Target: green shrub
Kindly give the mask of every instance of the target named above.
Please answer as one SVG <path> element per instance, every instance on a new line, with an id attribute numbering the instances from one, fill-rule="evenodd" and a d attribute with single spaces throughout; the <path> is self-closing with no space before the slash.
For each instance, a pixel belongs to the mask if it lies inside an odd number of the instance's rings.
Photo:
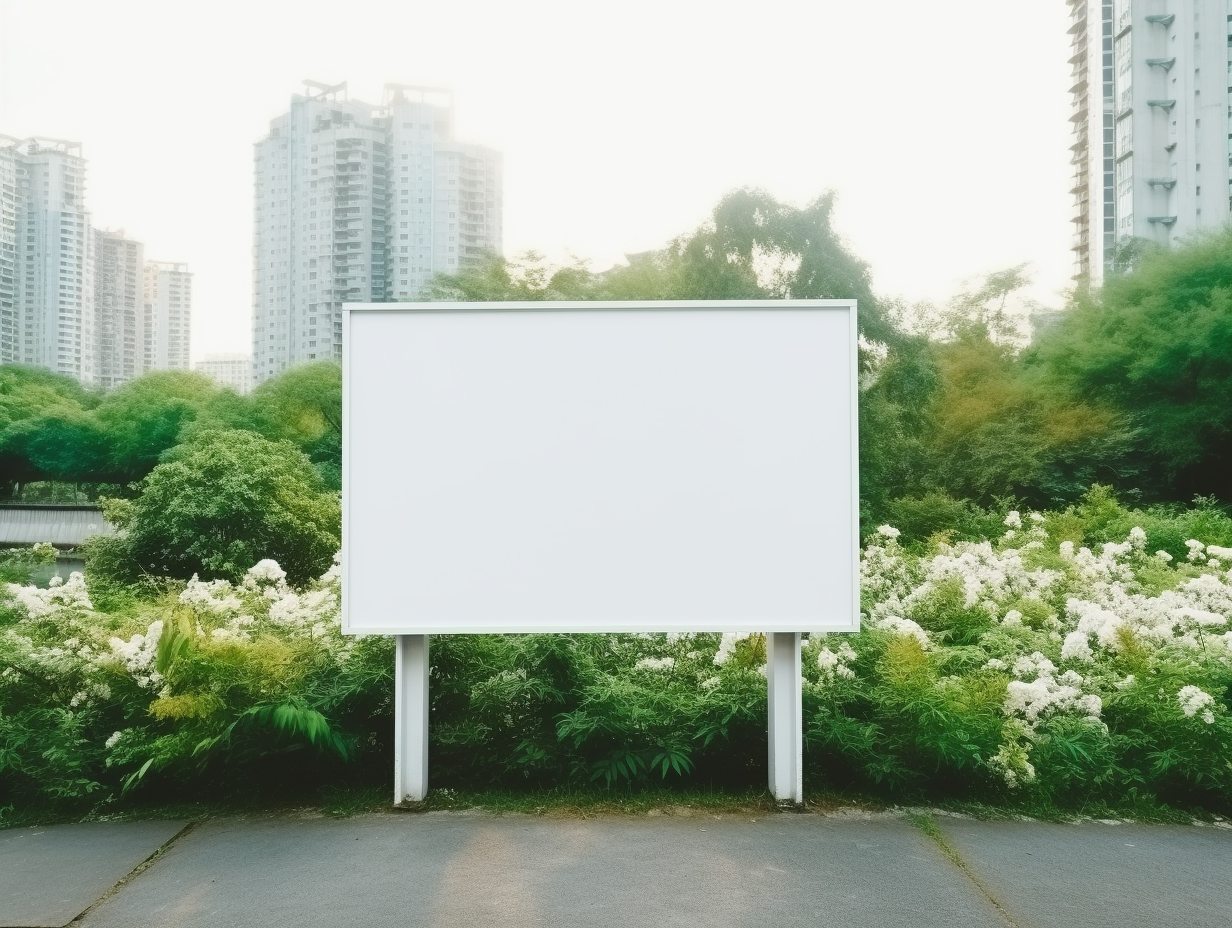
<path id="1" fill-rule="evenodd" d="M 277 560 L 294 583 L 302 583 L 324 570 L 340 543 L 340 503 L 337 494 L 327 491 L 308 458 L 290 442 L 271 442 L 249 431 L 199 431 L 187 442 L 172 449 L 140 484 L 140 494 L 128 506 L 109 510 L 121 531 L 121 538 L 103 547 L 104 575 L 132 576 L 135 571 L 183 580 L 191 576 L 237 580 L 249 566 L 266 556 Z"/>
<path id="2" fill-rule="evenodd" d="M 934 536 L 944 536 L 953 541 L 972 541 L 996 535 L 1000 532 L 1003 515 L 981 508 L 969 500 L 960 500 L 941 492 L 930 492 L 923 495 L 899 497 L 888 502 L 883 517 L 902 533 L 902 544 L 915 550 L 920 549 Z"/>
<path id="3" fill-rule="evenodd" d="M 858 635 L 808 635 L 803 654 L 806 775 L 812 785 L 876 793 L 890 798 L 945 797 L 1075 809 L 1156 802 L 1232 810 L 1232 547 L 1195 541 L 1181 558 L 1152 553 L 1148 531 L 1132 526 L 1123 540 L 1083 545 L 1086 534 L 1108 534 L 1127 511 L 1101 490 L 1063 513 L 1005 515 L 996 540 L 948 542 L 937 532 L 931 544 L 910 551 L 887 525 L 871 537 L 862 557 L 863 629 Z M 338 567 L 305 585 L 293 587 L 279 565 L 266 559 L 235 580 L 158 581 L 129 592 L 121 610 L 100 610 L 79 574 L 52 588 L 5 586 L 0 621 L 0 793 L 22 803 L 94 804 L 129 791 L 237 791 L 359 779 L 387 783 L 391 764 L 393 647 L 387 637 L 343 637 L 339 625 Z M 740 788 L 765 784 L 766 646 L 761 634 L 683 634 L 435 636 L 432 643 L 430 732 L 433 783 L 458 787 L 635 789 L 662 782 Z M 1196 510 L 1159 515 L 1183 525 L 1223 526 L 1222 515 Z"/>

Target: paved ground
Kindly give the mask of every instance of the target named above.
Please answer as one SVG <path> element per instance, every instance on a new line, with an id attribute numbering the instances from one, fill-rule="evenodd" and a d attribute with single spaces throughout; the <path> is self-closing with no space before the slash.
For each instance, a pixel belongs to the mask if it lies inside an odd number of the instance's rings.
<path id="1" fill-rule="evenodd" d="M 82 928 L 270 925 L 289 926 L 603 926 L 639 924 L 674 926 L 812 926 L 824 928 L 1115 926 L 1198 928 L 1232 925 L 1232 828 L 988 823 L 939 815 L 932 837 L 905 816 L 884 814 L 631 817 L 572 820 L 462 813 L 366 815 L 342 820 L 313 816 L 209 820 L 186 831 L 149 864 L 73 924 Z M 72 884 L 91 867 L 64 862 L 119 859 L 105 847 L 108 830 L 135 826 L 66 826 L 62 842 L 24 843 L 38 829 L 0 833 L 0 900 L 8 894 L 13 861 L 29 872 L 46 872 Z M 61 925 L 66 921 L 12 921 L 0 901 L 0 925 Z M 55 879 L 29 882 L 26 899 L 40 886 L 55 888 Z"/>
<path id="2" fill-rule="evenodd" d="M 163 845 L 184 829 L 188 822 L 98 823 L 0 831 L 0 926 L 62 926 L 72 920 Z"/>
<path id="3" fill-rule="evenodd" d="M 989 894 L 1000 901 L 1022 928 L 1074 925 L 1086 928 L 1124 928 L 1128 926 L 1184 926 L 1188 928 L 1229 928 L 1232 924 L 1232 828 L 1125 825 L 1054 825 L 1039 823 L 991 823 L 946 818 L 938 820 L 944 835 Z"/>

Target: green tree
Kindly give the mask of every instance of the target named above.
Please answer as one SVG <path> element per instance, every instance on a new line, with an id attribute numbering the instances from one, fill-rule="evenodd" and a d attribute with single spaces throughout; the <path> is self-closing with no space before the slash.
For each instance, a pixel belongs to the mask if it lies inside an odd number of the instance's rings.
<path id="1" fill-rule="evenodd" d="M 340 502 L 336 493 L 328 492 L 306 456 L 289 441 L 272 442 L 251 432 L 239 430 L 200 431 L 187 442 L 172 449 L 139 485 L 140 494 L 127 505 L 109 510 L 119 520 L 122 531 L 116 541 L 129 563 L 152 574 L 185 579 L 196 573 L 203 578 L 238 579 L 246 569 L 265 557 L 278 561 L 293 582 L 304 582 L 326 570 L 340 545 Z M 107 552 L 107 563 L 118 562 L 114 552 Z"/>
<path id="2" fill-rule="evenodd" d="M 779 202 L 763 190 L 746 188 L 728 193 L 714 209 L 711 219 L 692 234 L 675 240 L 668 249 L 668 262 L 677 266 L 671 277 L 677 299 L 796 299 L 855 298 L 859 303 L 859 330 L 868 341 L 890 343 L 898 336 L 881 303 L 873 294 L 869 266 L 851 253 L 832 226 L 835 193 L 828 191 L 801 209 Z"/>
<path id="3" fill-rule="evenodd" d="M 72 378 L 32 367 L 8 364 L 0 366 L 0 497 L 12 497 L 27 482 L 51 479 L 80 479 L 78 470 L 64 459 L 77 453 L 71 448 L 57 449 L 39 435 L 45 431 L 60 431 L 59 441 L 68 440 L 63 428 L 81 425 L 89 416 L 89 412 L 98 402 L 98 395 L 84 388 Z M 33 456 L 32 449 L 39 449 Z"/>
<path id="4" fill-rule="evenodd" d="M 913 494 L 935 485 L 929 439 L 936 427 L 936 414 L 933 399 L 940 382 L 935 346 L 921 336 L 903 337 L 865 374 L 860 395 L 860 489 L 863 506 L 864 534 L 883 518 L 887 502 L 895 497 Z"/>
<path id="5" fill-rule="evenodd" d="M 307 454 L 328 486 L 334 489 L 340 488 L 342 411 L 341 398 L 341 366 L 333 361 L 321 361 L 296 366 L 258 386 L 252 393 L 248 411 L 250 427 L 270 439 L 291 441 Z"/>
<path id="6" fill-rule="evenodd" d="M 476 267 L 464 269 L 457 275 L 437 275 L 429 296 L 433 299 L 484 302 L 594 299 L 601 275 L 592 274 L 581 260 L 567 267 L 555 267 L 539 251 L 529 250 L 513 258 L 491 255 Z"/>
<path id="7" fill-rule="evenodd" d="M 1027 363 L 1053 391 L 1070 399 L 1087 398 L 1117 410 L 1133 433 L 1149 467 L 1148 482 L 1155 495 L 1182 501 L 1196 494 L 1215 494 L 1226 500 L 1232 496 L 1232 227 L 1170 250 L 1142 250 L 1129 274 L 1108 277 L 1102 289 L 1078 294 L 1070 311 L 1027 353 Z"/>
<path id="8" fill-rule="evenodd" d="M 110 462 L 109 437 L 93 416 L 83 411 L 63 410 L 22 421 L 9 431 L 9 447 L 22 453 L 32 469 L 40 478 L 71 483 L 94 483 L 100 473 L 106 473 Z"/>
<path id="9" fill-rule="evenodd" d="M 163 453 L 178 443 L 182 429 L 208 409 L 221 389 L 209 378 L 196 372 L 166 370 L 150 372 L 118 387 L 105 396 L 94 413 L 99 425 L 106 433 L 111 444 L 108 472 L 95 475 L 98 481 L 123 484 L 141 479 L 153 469 Z"/>
<path id="10" fill-rule="evenodd" d="M 528 252 L 513 261 L 495 255 L 479 266 L 456 275 L 442 275 L 435 280 L 432 298 L 480 301 L 569 300 L 719 300 L 853 298 L 858 299 L 860 333 L 870 342 L 892 343 L 899 334 L 872 290 L 869 266 L 849 251 L 832 226 L 834 194 L 830 191 L 801 209 L 781 203 L 762 190 L 740 189 L 723 196 L 709 220 L 692 232 L 678 237 L 661 250 L 628 256 L 629 264 L 594 274 L 581 262 L 555 268 L 536 252 Z"/>

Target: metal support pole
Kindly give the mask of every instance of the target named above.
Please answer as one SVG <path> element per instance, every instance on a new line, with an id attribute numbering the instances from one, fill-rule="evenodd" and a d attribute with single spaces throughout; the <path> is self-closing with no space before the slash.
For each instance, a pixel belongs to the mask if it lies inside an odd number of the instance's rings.
<path id="1" fill-rule="evenodd" d="M 800 632 L 788 633 L 770 633 L 766 635 L 767 655 L 769 789 L 777 801 L 803 802 L 802 776 L 802 718 L 801 647 Z"/>
<path id="2" fill-rule="evenodd" d="M 428 787 L 429 635 L 398 635 L 395 642 L 394 773 L 395 784 L 394 799 L 395 805 L 408 801 L 422 801 L 426 796 Z"/>

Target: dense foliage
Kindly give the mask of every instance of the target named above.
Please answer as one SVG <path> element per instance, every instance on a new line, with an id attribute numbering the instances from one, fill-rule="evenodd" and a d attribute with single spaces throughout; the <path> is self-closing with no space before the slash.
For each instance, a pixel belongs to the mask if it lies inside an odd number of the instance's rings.
<path id="1" fill-rule="evenodd" d="M 91 542 L 92 568 L 113 580 L 145 574 L 164 577 L 238 580 L 247 568 L 267 554 L 277 559 L 293 582 L 302 583 L 323 571 L 340 544 L 340 504 L 338 494 L 328 491 L 307 457 L 288 441 L 271 442 L 252 432 L 240 430 L 202 430 L 169 451 L 139 485 L 140 494 L 133 500 L 111 500 L 105 510 L 117 527 L 118 534 Z"/>
<path id="2" fill-rule="evenodd" d="M 52 481 L 80 485 L 86 497 L 134 495 L 137 485 L 171 449 L 199 429 L 242 429 L 272 440 L 288 440 L 308 456 L 329 487 L 339 487 L 341 456 L 341 371 L 337 363 L 319 362 L 297 367 L 260 385 L 247 397 L 221 387 L 202 374 L 180 371 L 154 371 L 106 393 L 88 391 L 70 378 L 18 365 L 0 365 L 0 499 L 43 501 L 42 483 Z M 30 483 L 35 483 L 37 492 L 27 495 Z"/>
<path id="3" fill-rule="evenodd" d="M 1160 802 L 1232 809 L 1232 520 L 1207 504 L 1179 512 L 1128 510 L 1099 488 L 1077 506 L 1045 513 L 1001 514 L 993 540 L 912 542 L 887 524 L 870 537 L 862 558 L 864 628 L 857 636 L 812 635 L 805 648 L 806 777 L 814 785 L 899 797 L 948 797 L 1072 807 Z M 46 589 L 10 584 L 0 613 L 0 794 L 8 802 L 98 802 L 128 789 L 177 792 L 335 781 L 358 769 L 385 783 L 390 761 L 392 648 L 390 638 L 341 636 L 337 568 L 296 590 L 276 563 L 265 559 L 237 579 L 176 583 L 117 614 L 99 611 L 80 575 Z M 439 636 L 432 641 L 432 761 L 435 786 L 550 786 L 572 783 L 624 788 L 659 781 L 746 787 L 765 782 L 765 644 L 756 634 Z"/>
<path id="4" fill-rule="evenodd" d="M 1080 294 L 1055 330 L 1047 334 L 1027 356 L 1027 367 L 1048 390 L 1066 401 L 1083 396 L 1119 413 L 1127 427 L 1135 432 L 1134 450 L 1144 458 L 1140 481 L 1158 493 L 1184 496 L 1195 493 L 1214 493 L 1227 500 L 1232 494 L 1232 226 L 1176 250 L 1147 250 L 1130 274 L 1110 277 L 1101 290 Z"/>

